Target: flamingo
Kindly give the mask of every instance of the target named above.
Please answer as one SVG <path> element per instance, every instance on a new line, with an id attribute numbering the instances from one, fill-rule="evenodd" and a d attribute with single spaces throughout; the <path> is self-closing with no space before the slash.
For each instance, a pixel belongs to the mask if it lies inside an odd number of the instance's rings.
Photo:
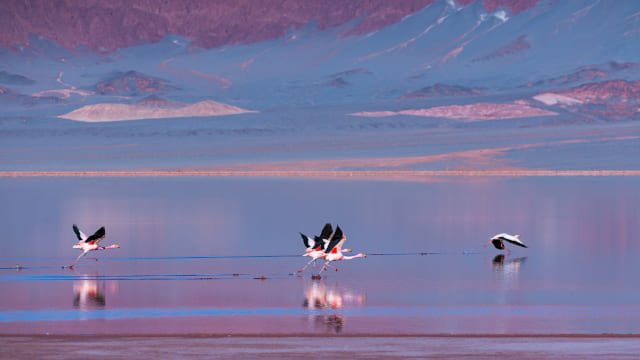
<path id="1" fill-rule="evenodd" d="M 328 264 L 334 261 L 348 260 L 362 257 L 366 257 L 366 255 L 361 253 L 351 256 L 347 256 L 343 255 L 341 248 L 346 240 L 346 237 L 343 232 L 341 228 L 337 226 L 336 230 L 324 251 L 325 255 L 326 254 L 324 258 L 326 261 L 324 265 L 319 272 L 316 277 L 319 277 L 320 273 L 325 270 L 327 266 L 331 267 L 338 271 L 336 267 Z"/>
<path id="2" fill-rule="evenodd" d="M 483 247 L 487 247 L 490 244 L 494 244 L 495 248 L 501 250 L 506 249 L 510 255 L 511 251 L 504 246 L 503 240 L 516 245 L 527 248 L 527 246 L 520 241 L 519 238 L 520 235 L 512 235 L 505 233 L 495 235 L 492 239 L 491 237 L 490 241 Z"/>
<path id="3" fill-rule="evenodd" d="M 72 247 L 84 250 L 83 253 L 78 256 L 74 262 L 69 268 L 73 269 L 74 265 L 78 262 L 80 258 L 86 255 L 89 251 L 96 250 L 102 250 L 115 248 L 119 248 L 119 245 L 112 245 L 105 247 L 99 246 L 98 243 L 105 238 L 106 232 L 104 226 L 99 229 L 92 235 L 88 237 L 81 231 L 79 229 L 76 224 L 73 224 L 73 229 L 76 235 L 80 241 Z M 88 258 L 94 260 L 98 261 L 98 258 Z"/>
<path id="4" fill-rule="evenodd" d="M 307 249 L 302 256 L 308 256 L 312 259 L 301 269 L 297 272 L 303 272 L 309 265 L 313 263 L 315 267 L 316 260 L 320 258 L 324 258 L 325 254 L 323 250 L 331 237 L 333 233 L 333 229 L 330 223 L 327 223 L 323 228 L 320 236 L 314 236 L 314 240 L 304 234 L 300 233 L 304 244 Z"/>

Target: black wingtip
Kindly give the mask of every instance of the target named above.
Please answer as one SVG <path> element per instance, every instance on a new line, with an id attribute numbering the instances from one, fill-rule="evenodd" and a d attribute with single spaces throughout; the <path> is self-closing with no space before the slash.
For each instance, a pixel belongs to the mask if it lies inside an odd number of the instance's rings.
<path id="1" fill-rule="evenodd" d="M 77 225 L 75 224 L 74 223 L 72 227 L 74 232 L 79 240 L 83 240 L 79 229 Z"/>
<path id="2" fill-rule="evenodd" d="M 307 236 L 300 232 L 299 233 L 303 241 L 304 246 L 307 248 L 309 248 L 310 244 L 309 245 Z"/>
<path id="3" fill-rule="evenodd" d="M 333 230 L 332 226 L 330 223 L 326 223 L 323 228 L 321 232 L 320 237 L 322 239 L 328 239 L 332 236 Z"/>
<path id="4" fill-rule="evenodd" d="M 88 242 L 95 241 L 103 238 L 104 236 L 105 238 L 106 232 L 105 228 L 104 226 L 99 229 L 92 235 L 88 237 L 85 241 Z"/>
<path id="5" fill-rule="evenodd" d="M 333 249 L 344 237 L 342 230 L 338 225 L 336 229 L 327 246 L 325 249 L 325 253 L 330 253 Z"/>
<path id="6" fill-rule="evenodd" d="M 336 230 L 333 235 L 332 238 L 333 239 L 342 239 L 343 235 L 343 232 L 339 225 L 336 228 Z"/>

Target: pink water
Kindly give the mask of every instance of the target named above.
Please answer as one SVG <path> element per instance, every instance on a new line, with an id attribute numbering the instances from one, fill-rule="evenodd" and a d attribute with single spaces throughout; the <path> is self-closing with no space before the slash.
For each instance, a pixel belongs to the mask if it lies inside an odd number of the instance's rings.
<path id="1" fill-rule="evenodd" d="M 637 334 L 640 317 L 640 266 L 635 258 L 640 246 L 636 235 L 640 226 L 640 196 L 637 178 L 608 177 L 586 178 L 517 178 L 429 183 L 244 178 L 28 179 L 0 179 L 2 250 L 0 257 L 0 334 L 51 335 L 181 335 L 214 334 L 287 336 L 305 334 L 348 335 L 481 335 Z M 319 280 L 311 280 L 312 270 L 299 275 L 296 271 L 306 263 L 303 245 L 298 233 L 318 234 L 326 221 L 341 225 L 348 237 L 345 246 L 369 256 L 336 264 L 340 270 L 328 272 Z M 93 253 L 101 260 L 83 260 L 72 270 L 64 268 L 77 256 L 71 224 L 76 223 L 88 234 L 104 224 L 108 234 L 102 245 L 119 244 L 121 248 Z M 512 255 L 500 257 L 498 249 L 482 247 L 495 233 L 518 233 L 529 248 L 512 248 Z"/>

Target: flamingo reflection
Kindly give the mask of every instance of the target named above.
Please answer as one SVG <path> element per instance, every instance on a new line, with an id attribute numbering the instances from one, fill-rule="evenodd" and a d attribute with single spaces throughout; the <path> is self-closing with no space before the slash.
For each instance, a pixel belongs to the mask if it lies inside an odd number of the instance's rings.
<path id="1" fill-rule="evenodd" d="M 493 258 L 492 263 L 493 269 L 497 272 L 501 272 L 507 274 L 515 274 L 519 272 L 521 264 L 524 263 L 527 257 L 521 257 L 507 260 L 507 256 L 503 254 L 499 254 Z"/>
<path id="2" fill-rule="evenodd" d="M 500 285 L 502 297 L 505 297 L 503 300 L 506 301 L 506 297 L 509 294 L 509 290 L 518 288 L 520 284 L 519 281 L 519 274 L 522 266 L 528 257 L 522 257 L 511 259 L 509 259 L 509 255 L 499 254 L 492 259 L 492 266 Z"/>
<path id="3" fill-rule="evenodd" d="M 106 305 L 105 287 L 104 280 L 100 281 L 93 279 L 83 279 L 74 282 L 74 295 L 73 307 L 81 309 L 89 309 L 103 307 Z"/>
<path id="4" fill-rule="evenodd" d="M 337 310 L 342 309 L 346 306 L 361 306 L 365 304 L 366 298 L 364 295 L 351 292 L 351 291 L 339 288 L 337 284 L 332 287 L 328 287 L 323 281 L 315 281 L 305 287 L 305 299 L 303 303 L 303 307 L 313 310 Z M 329 314 L 325 313 L 317 315 L 311 315 L 310 317 L 314 322 L 316 327 L 322 327 L 327 331 L 340 333 L 344 327 L 346 321 L 345 316 L 337 312 Z"/>

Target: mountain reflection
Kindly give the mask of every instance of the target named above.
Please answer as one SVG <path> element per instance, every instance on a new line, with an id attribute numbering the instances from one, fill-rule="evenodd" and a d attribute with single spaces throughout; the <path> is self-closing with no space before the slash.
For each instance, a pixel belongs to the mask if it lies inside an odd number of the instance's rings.
<path id="1" fill-rule="evenodd" d="M 339 287 L 337 283 L 333 286 L 327 286 L 325 282 L 321 281 L 315 281 L 305 286 L 305 298 L 303 304 L 304 307 L 312 310 L 337 310 L 353 306 L 361 306 L 365 304 L 366 298 L 364 295 Z M 346 320 L 345 316 L 337 311 L 329 314 L 325 311 L 321 314 L 313 314 L 308 318 L 313 322 L 315 327 L 328 332 L 340 333 L 344 328 Z"/>

